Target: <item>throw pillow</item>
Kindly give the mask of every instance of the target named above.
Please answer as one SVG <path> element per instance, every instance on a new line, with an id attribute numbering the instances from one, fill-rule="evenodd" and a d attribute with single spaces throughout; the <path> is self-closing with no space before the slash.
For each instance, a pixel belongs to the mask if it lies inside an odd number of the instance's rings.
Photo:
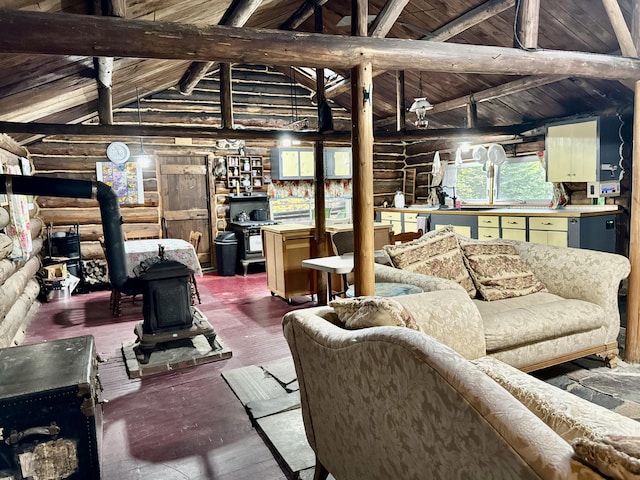
<path id="1" fill-rule="evenodd" d="M 418 329 L 416 322 L 412 315 L 401 305 L 391 298 L 371 296 L 372 297 L 359 297 L 348 299 L 343 299 L 331 301 L 329 305 L 333 308 L 340 320 L 344 323 L 346 328 L 354 329 L 378 326 L 398 326 L 407 327 L 413 329 Z"/>
<path id="2" fill-rule="evenodd" d="M 492 241 L 488 242 L 460 240 L 460 246 L 464 254 L 464 259 L 478 291 L 485 300 L 490 301 L 522 296 L 541 291 L 547 291 L 544 285 L 521 259 L 515 247 L 511 244 Z"/>
<path id="3" fill-rule="evenodd" d="M 465 289 L 471 298 L 475 297 L 476 289 L 465 265 L 455 232 L 450 225 L 441 229 L 432 231 L 413 241 L 395 245 L 387 245 L 383 247 L 394 267 L 408 271 L 424 274 L 456 281 Z"/>
<path id="4" fill-rule="evenodd" d="M 611 435 L 595 440 L 584 438 L 578 438 L 572 442 L 576 458 L 594 468 L 604 475 L 613 479 L 627 480 L 632 479 L 637 480 L 640 476 L 640 437 L 628 437 Z"/>

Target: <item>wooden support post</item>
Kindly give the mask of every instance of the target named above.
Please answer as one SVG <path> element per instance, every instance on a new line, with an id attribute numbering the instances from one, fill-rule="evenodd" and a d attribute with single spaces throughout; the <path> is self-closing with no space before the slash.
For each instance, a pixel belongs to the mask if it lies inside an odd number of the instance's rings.
<path id="1" fill-rule="evenodd" d="M 353 211 L 355 292 L 356 296 L 371 296 L 375 294 L 374 249 L 373 172 L 373 127 L 372 106 L 373 82 L 371 62 L 364 62 L 351 69 L 352 87 L 352 128 L 353 172 L 353 191 L 354 207 Z M 366 36 L 367 32 L 368 5 L 365 0 L 352 0 L 352 35 Z"/>
<path id="2" fill-rule="evenodd" d="M 631 265 L 631 271 L 628 281 L 627 307 L 627 315 L 624 360 L 631 363 L 640 363 L 640 166 L 640 142 L 636 140 L 640 138 L 640 81 L 636 81 L 634 91 L 633 136 L 634 140 L 632 149 L 631 188 L 629 247 L 629 258 Z M 636 51 L 640 51 L 640 0 L 633 0 L 632 19 L 632 38 Z"/>
<path id="3" fill-rule="evenodd" d="M 222 128 L 234 129 L 233 110 L 232 87 L 232 72 L 230 63 L 222 63 L 220 66 L 220 96 L 221 102 L 222 124 Z"/>
<path id="4" fill-rule="evenodd" d="M 400 132 L 405 130 L 406 123 L 406 115 L 405 92 L 405 78 L 404 71 L 396 71 L 396 131 Z"/>
<path id="5" fill-rule="evenodd" d="M 314 194 L 315 220 L 315 238 L 317 249 L 317 257 L 328 256 L 328 250 L 326 230 L 325 205 L 325 191 L 324 142 L 321 140 L 315 142 L 315 190 Z M 327 276 L 323 272 L 318 271 L 317 276 L 316 290 L 318 305 L 326 305 L 327 299 L 333 292 L 328 292 Z M 325 88 L 324 73 L 324 68 L 316 68 L 316 92 L 318 111 L 318 119 L 320 124 L 321 110 L 325 99 L 324 92 Z M 321 6 L 315 6 L 315 29 L 316 33 L 322 33 L 323 29 L 322 10 Z"/>
<path id="6" fill-rule="evenodd" d="M 538 34 L 539 20 L 540 0 L 519 0 L 517 10 L 516 27 L 514 43 L 515 47 L 530 49 L 535 49 L 538 45 Z"/>
<path id="7" fill-rule="evenodd" d="M 475 128 L 477 124 L 477 106 L 473 97 L 474 96 L 469 96 L 469 100 L 467 104 L 467 108 L 466 125 L 467 128 Z"/>
<path id="8" fill-rule="evenodd" d="M 633 363 L 640 363 L 640 168 L 632 168 L 630 218 L 631 216 L 630 229 L 629 256 L 631 264 L 631 271 L 629 279 L 627 302 L 627 317 L 625 343 L 625 361 Z M 633 138 L 640 139 L 640 81 L 636 81 L 635 88 L 633 130 Z M 634 167 L 640 165 L 640 142 L 634 141 L 632 151 L 632 163 Z"/>

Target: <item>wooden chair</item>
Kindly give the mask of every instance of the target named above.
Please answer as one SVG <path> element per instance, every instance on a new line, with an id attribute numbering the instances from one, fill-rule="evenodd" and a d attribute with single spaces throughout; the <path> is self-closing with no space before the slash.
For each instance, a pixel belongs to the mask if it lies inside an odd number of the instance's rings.
<path id="1" fill-rule="evenodd" d="M 122 316 L 121 308 L 122 298 L 123 293 L 112 286 L 111 288 L 110 303 L 110 310 L 112 315 L 117 317 Z M 106 249 L 104 241 L 104 236 L 100 236 L 98 239 L 102 248 L 106 259 Z M 133 295 L 126 295 L 131 298 L 132 303 L 135 303 L 135 294 Z"/>
<path id="2" fill-rule="evenodd" d="M 331 237 L 332 247 L 335 255 L 341 255 L 354 252 L 354 235 L 352 230 L 347 231 L 341 231 L 334 233 Z M 342 280 L 343 284 L 341 290 L 337 292 L 329 292 L 332 299 L 336 295 L 344 295 L 349 287 L 350 274 L 342 274 Z"/>
<path id="3" fill-rule="evenodd" d="M 392 235 L 392 244 L 408 242 L 420 238 L 424 234 L 421 228 L 416 232 L 405 232 Z"/>
<path id="4" fill-rule="evenodd" d="M 189 241 L 193 246 L 197 257 L 199 245 L 202 237 L 202 233 L 197 231 L 190 231 L 189 237 Z M 202 302 L 201 301 L 195 277 L 195 274 L 191 274 L 190 279 L 192 286 L 192 303 L 195 304 L 194 297 L 194 292 L 199 304 Z"/>
<path id="5" fill-rule="evenodd" d="M 132 240 L 153 239 L 162 238 L 161 230 L 158 226 L 158 229 L 145 229 L 124 231 L 124 237 L 126 241 Z"/>

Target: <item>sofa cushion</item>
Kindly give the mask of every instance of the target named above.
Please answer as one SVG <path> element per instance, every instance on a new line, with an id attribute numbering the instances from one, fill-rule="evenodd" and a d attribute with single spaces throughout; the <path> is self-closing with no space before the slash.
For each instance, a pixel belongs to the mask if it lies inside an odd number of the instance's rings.
<path id="1" fill-rule="evenodd" d="M 604 310 L 598 305 L 580 300 L 570 299 L 564 299 L 556 295 L 545 292 L 538 292 L 530 295 L 489 302 L 478 300 L 473 300 L 481 315 L 483 320 L 487 352 L 491 352 L 520 346 L 596 329 L 608 325 Z"/>
<path id="2" fill-rule="evenodd" d="M 476 293 L 476 289 L 464 263 L 461 250 L 459 246 L 457 237 L 451 225 L 441 229 L 432 231 L 413 241 L 395 245 L 386 245 L 382 247 L 389 257 L 394 267 L 412 272 L 435 276 L 456 281 L 468 292 L 469 296 L 473 298 Z"/>
<path id="3" fill-rule="evenodd" d="M 330 305 L 334 310 L 338 317 L 344 324 L 346 328 L 354 329 L 378 326 L 398 326 L 418 329 L 415 321 L 411 315 L 401 304 L 390 298 L 372 296 L 370 297 L 360 297 L 330 301 Z"/>
<path id="4" fill-rule="evenodd" d="M 415 319 L 418 329 L 442 343 L 447 345 L 467 359 L 474 359 L 486 355 L 483 321 L 478 310 L 472 301 L 462 289 L 444 290 L 394 297 Z"/>
<path id="5" fill-rule="evenodd" d="M 608 477 L 617 480 L 640 479 L 640 437 L 629 437 L 617 435 L 612 435 L 593 440 L 582 437 L 571 442 L 575 452 L 575 458 L 589 465 Z"/>
<path id="6" fill-rule="evenodd" d="M 500 242 L 494 242 L 468 241 L 460 240 L 459 244 L 463 252 L 466 265 L 478 291 L 485 300 L 490 301 L 526 295 L 544 290 L 545 286 L 535 275 L 527 265 L 521 260 L 518 252 L 512 244 Z"/>

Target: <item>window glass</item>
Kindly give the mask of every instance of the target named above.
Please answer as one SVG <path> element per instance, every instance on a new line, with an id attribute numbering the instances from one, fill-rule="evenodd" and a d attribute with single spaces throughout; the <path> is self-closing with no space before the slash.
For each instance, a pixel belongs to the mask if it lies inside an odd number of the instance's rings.
<path id="1" fill-rule="evenodd" d="M 553 189 L 552 183 L 545 181 L 545 172 L 536 155 L 518 158 L 511 158 L 501 165 L 496 168 L 495 179 L 496 190 L 495 200 L 503 202 L 529 202 L 544 203 L 552 199 Z"/>
<path id="2" fill-rule="evenodd" d="M 457 184 L 455 191 L 455 196 L 460 200 L 469 203 L 488 203 L 488 176 L 482 165 L 476 162 L 467 162 L 457 168 Z M 456 169 L 455 165 L 449 165 L 446 170 Z"/>

